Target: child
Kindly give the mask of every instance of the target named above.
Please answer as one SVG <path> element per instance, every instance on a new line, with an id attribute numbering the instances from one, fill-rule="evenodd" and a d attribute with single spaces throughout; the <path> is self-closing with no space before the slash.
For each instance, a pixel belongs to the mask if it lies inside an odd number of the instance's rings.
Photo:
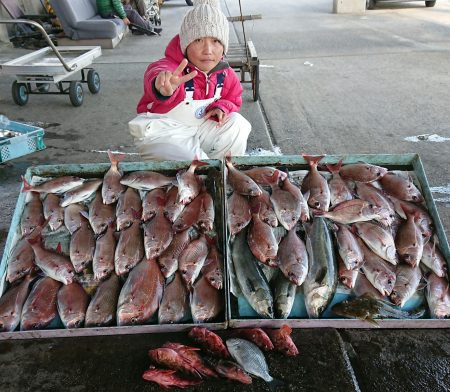
<path id="1" fill-rule="evenodd" d="M 217 0 L 197 0 L 193 8 L 184 17 L 179 34 L 172 39 L 166 49 L 164 58 L 150 65 L 144 75 L 144 94 L 137 106 L 138 116 L 129 123 L 130 132 L 134 139 L 139 152 L 144 160 L 191 160 L 196 156 L 200 159 L 221 159 L 229 150 L 233 156 L 244 155 L 251 124 L 238 113 L 242 102 L 241 94 L 243 90 L 237 75 L 222 59 L 228 48 L 229 32 L 227 17 L 218 9 Z"/>

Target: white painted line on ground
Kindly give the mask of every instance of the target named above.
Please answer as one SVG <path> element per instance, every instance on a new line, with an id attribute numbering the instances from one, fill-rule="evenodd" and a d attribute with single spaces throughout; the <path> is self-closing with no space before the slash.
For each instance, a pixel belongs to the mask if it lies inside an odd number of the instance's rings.
<path id="1" fill-rule="evenodd" d="M 436 202 L 449 203 L 450 201 L 450 184 L 446 184 L 448 185 L 444 186 L 430 187 L 430 191 L 433 193 L 441 193 L 439 194 L 449 195 L 448 197 L 446 196 L 444 197 L 434 198 L 435 203 Z"/>
<path id="2" fill-rule="evenodd" d="M 260 148 L 254 148 L 247 153 L 248 156 L 279 156 L 283 155 L 280 148 L 278 146 L 274 146 L 274 150 L 273 151 L 267 150 Z"/>
<path id="3" fill-rule="evenodd" d="M 443 137 L 436 134 L 424 134 L 420 135 L 407 137 L 404 140 L 412 142 L 428 141 L 433 142 L 443 142 L 450 141 L 450 137 Z"/>
<path id="4" fill-rule="evenodd" d="M 139 153 L 130 153 L 119 151 L 110 151 L 111 153 L 116 154 L 133 155 L 139 155 Z M 106 153 L 108 153 L 108 150 L 91 150 L 91 152 Z"/>
<path id="5" fill-rule="evenodd" d="M 259 67 L 262 68 L 275 68 L 275 66 L 273 65 L 260 64 Z"/>

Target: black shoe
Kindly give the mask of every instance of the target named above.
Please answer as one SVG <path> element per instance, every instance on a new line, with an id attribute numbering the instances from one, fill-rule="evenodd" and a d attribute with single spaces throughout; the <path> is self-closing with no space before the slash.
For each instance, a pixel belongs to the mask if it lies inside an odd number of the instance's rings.
<path id="1" fill-rule="evenodd" d="M 146 34 L 149 36 L 156 35 L 160 35 L 163 29 L 158 27 L 152 27 L 151 29 L 147 29 Z"/>

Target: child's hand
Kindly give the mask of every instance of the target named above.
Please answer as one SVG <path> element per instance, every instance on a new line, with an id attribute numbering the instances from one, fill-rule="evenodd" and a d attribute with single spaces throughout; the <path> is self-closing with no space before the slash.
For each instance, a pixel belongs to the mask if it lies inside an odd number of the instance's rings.
<path id="1" fill-rule="evenodd" d="M 199 72 L 195 71 L 183 76 L 179 76 L 187 65 L 189 60 L 183 59 L 181 63 L 173 73 L 169 71 L 163 71 L 159 73 L 155 81 L 155 88 L 159 91 L 161 95 L 167 96 L 171 96 L 178 87 L 180 85 L 196 77 Z"/>
<path id="2" fill-rule="evenodd" d="M 207 119 L 209 119 L 213 117 L 216 117 L 219 126 L 222 126 L 226 120 L 227 118 L 227 114 L 222 111 L 221 109 L 217 108 L 213 108 L 213 109 L 207 112 L 204 118 Z"/>

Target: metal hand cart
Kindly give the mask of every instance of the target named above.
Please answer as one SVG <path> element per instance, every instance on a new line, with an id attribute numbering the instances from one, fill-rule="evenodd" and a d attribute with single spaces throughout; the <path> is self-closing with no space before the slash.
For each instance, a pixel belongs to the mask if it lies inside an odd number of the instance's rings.
<path id="1" fill-rule="evenodd" d="M 0 23 L 24 23 L 33 25 L 41 31 L 49 46 L 7 62 L 0 65 L 0 74 L 15 75 L 16 79 L 12 85 L 12 96 L 15 103 L 21 106 L 25 106 L 31 94 L 63 94 L 68 95 L 73 106 L 79 106 L 83 104 L 84 95 L 82 83 L 87 83 L 89 91 L 93 94 L 97 94 L 100 89 L 100 76 L 94 69 L 89 67 L 95 58 L 101 56 L 101 46 L 80 46 L 56 47 L 40 24 L 36 22 L 22 19 L 0 20 Z M 65 80 L 81 70 L 81 80 Z M 50 91 L 51 83 L 56 85 L 58 91 Z"/>

